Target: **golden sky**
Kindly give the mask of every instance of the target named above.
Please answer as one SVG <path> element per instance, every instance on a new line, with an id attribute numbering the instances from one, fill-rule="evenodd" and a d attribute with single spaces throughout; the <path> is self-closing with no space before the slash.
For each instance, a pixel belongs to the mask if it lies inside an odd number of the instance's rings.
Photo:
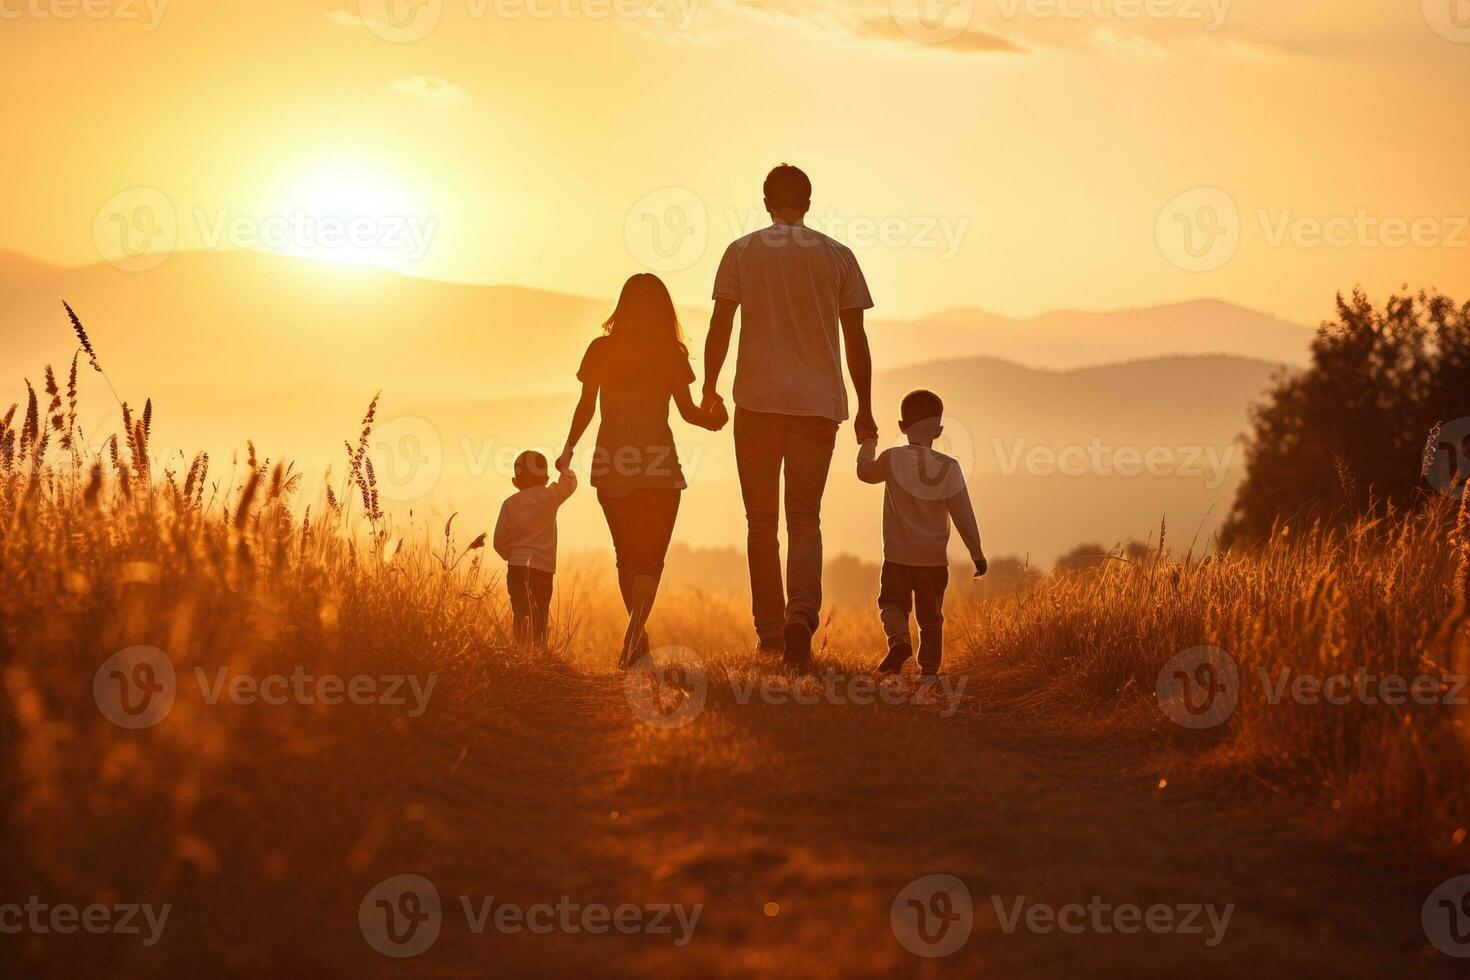
<path id="1" fill-rule="evenodd" d="M 759 222 L 759 180 L 782 159 L 804 166 L 816 182 L 813 222 L 855 246 L 883 316 L 909 316 L 969 305 L 1015 316 L 1062 308 L 1118 308 L 1212 295 L 1312 324 L 1329 313 L 1332 292 L 1361 283 L 1378 295 L 1407 282 L 1470 299 L 1470 0 L 974 0 L 532 0 L 224 0 L 0 0 L 0 73 L 8 151 L 0 156 L 0 247 L 65 265 L 124 258 L 123 249 L 242 247 L 378 262 L 417 276 L 611 296 L 631 271 L 661 271 L 682 303 L 704 303 L 723 244 Z M 365 237 L 347 248 L 328 238 L 333 220 Z"/>

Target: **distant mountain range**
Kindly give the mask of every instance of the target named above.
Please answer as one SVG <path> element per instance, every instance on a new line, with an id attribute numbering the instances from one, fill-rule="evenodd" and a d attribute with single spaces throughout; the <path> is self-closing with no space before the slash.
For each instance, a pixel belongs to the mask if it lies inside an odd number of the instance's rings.
<path id="1" fill-rule="evenodd" d="M 509 287 L 467 286 L 412 279 L 386 271 L 239 252 L 177 254 L 149 273 L 125 273 L 107 265 L 65 270 L 0 253 L 0 333 L 11 369 L 0 380 L 0 410 L 23 395 L 22 373 L 37 384 L 46 362 L 63 371 L 76 346 L 60 304 L 67 299 L 83 319 L 113 384 L 132 403 L 153 397 L 158 447 L 208 448 L 221 468 L 248 437 L 268 456 L 290 456 L 316 471 L 339 458 L 373 392 L 383 390 L 378 418 L 385 428 L 417 427 L 414 445 L 439 453 L 441 470 L 428 497 L 395 501 L 419 517 L 461 510 L 460 527 L 489 523 L 507 485 L 503 463 L 515 448 L 559 446 L 569 420 L 576 365 L 612 302 Z M 1110 543 L 1151 532 L 1164 514 L 1187 540 L 1199 526 L 1205 539 L 1227 510 L 1241 469 L 1236 439 L 1246 428 L 1247 409 L 1278 371 L 1304 363 L 1310 330 L 1215 300 L 1114 313 L 1054 313 L 1021 322 L 967 309 L 909 321 L 872 321 L 877 415 L 890 442 L 901 394 L 917 385 L 933 388 L 947 400 L 949 447 L 968 464 L 988 546 L 996 553 L 1030 554 L 1041 565 L 1082 540 Z M 739 544 L 744 530 L 728 432 L 713 437 L 675 423 L 693 481 L 677 536 L 696 545 Z M 827 524 L 831 550 L 876 556 L 880 493 L 850 477 L 854 446 L 847 426 L 834 467 Z M 568 507 L 564 547 L 605 547 L 608 540 L 592 494 L 582 494 Z M 115 424 L 116 405 L 101 379 L 83 372 L 83 424 L 102 436 Z M 683 312 L 696 357 L 702 345 L 705 310 Z"/>

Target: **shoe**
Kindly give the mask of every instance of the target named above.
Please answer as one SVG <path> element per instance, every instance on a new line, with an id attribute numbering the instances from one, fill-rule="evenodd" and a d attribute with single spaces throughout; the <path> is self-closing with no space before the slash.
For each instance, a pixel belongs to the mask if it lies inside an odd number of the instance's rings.
<path id="1" fill-rule="evenodd" d="M 812 640 L 812 630 L 804 621 L 792 618 L 786 625 L 784 635 L 785 648 L 784 654 L 787 665 L 799 671 L 809 670 L 812 666 L 811 646 Z"/>
<path id="2" fill-rule="evenodd" d="M 912 656 L 912 649 L 908 643 L 895 643 L 890 649 L 878 668 L 879 674 L 894 674 L 899 673 L 904 665 Z"/>
<path id="3" fill-rule="evenodd" d="M 756 650 L 758 654 L 778 657 L 784 655 L 785 647 L 783 642 L 779 639 L 759 639 Z"/>
<path id="4" fill-rule="evenodd" d="M 921 665 L 920 670 L 920 677 L 937 677 L 939 673 L 939 667 L 936 665 Z"/>

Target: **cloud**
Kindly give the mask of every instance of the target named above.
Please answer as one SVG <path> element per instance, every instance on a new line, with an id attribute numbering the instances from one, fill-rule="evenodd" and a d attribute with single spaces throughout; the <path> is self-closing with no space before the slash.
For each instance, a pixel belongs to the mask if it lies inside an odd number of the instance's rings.
<path id="1" fill-rule="evenodd" d="M 916 54 L 996 55 L 1022 53 L 1025 49 L 1005 36 L 975 27 L 971 6 L 964 2 L 939 8 L 946 14 L 938 24 L 926 26 L 921 17 L 921 0 L 728 0 L 705 0 L 688 41 L 734 41 L 754 24 L 777 30 L 799 31 L 822 39 L 843 41 Z"/>
<path id="2" fill-rule="evenodd" d="M 389 90 L 397 94 L 437 101 L 470 101 L 470 95 L 465 89 L 439 76 L 418 75 L 398 79 L 389 84 Z"/>
<path id="3" fill-rule="evenodd" d="M 359 29 L 365 27 L 366 23 L 362 17 L 341 8 L 323 12 L 324 17 L 331 22 L 340 26 L 350 29 Z"/>
<path id="4" fill-rule="evenodd" d="M 952 37 L 925 43 L 953 53 L 1020 53 L 1026 50 L 1005 37 L 971 27 L 966 27 Z M 887 17 L 871 17 L 856 24 L 856 32 L 862 36 L 900 44 L 912 44 L 923 39 L 922 29 L 917 28 L 905 29 L 895 19 Z"/>

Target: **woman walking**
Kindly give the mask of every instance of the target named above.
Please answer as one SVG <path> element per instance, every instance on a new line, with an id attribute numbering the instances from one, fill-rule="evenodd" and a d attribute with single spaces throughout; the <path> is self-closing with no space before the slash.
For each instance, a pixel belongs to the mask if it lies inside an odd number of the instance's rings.
<path id="1" fill-rule="evenodd" d="M 591 481 L 609 526 L 616 552 L 620 592 L 629 617 L 618 664 L 625 667 L 649 648 L 645 627 L 654 602 L 685 483 L 669 421 L 669 404 L 672 399 L 685 422 L 717 432 L 729 419 L 721 405 L 707 411 L 694 403 L 690 388 L 695 378 L 670 294 L 659 277 L 646 273 L 633 276 L 625 283 L 615 310 L 603 326 L 605 335 L 590 343 L 577 376 L 583 387 L 564 450 L 555 465 L 559 471 L 569 471 L 574 450 L 601 404 L 601 419 L 591 466 Z"/>

